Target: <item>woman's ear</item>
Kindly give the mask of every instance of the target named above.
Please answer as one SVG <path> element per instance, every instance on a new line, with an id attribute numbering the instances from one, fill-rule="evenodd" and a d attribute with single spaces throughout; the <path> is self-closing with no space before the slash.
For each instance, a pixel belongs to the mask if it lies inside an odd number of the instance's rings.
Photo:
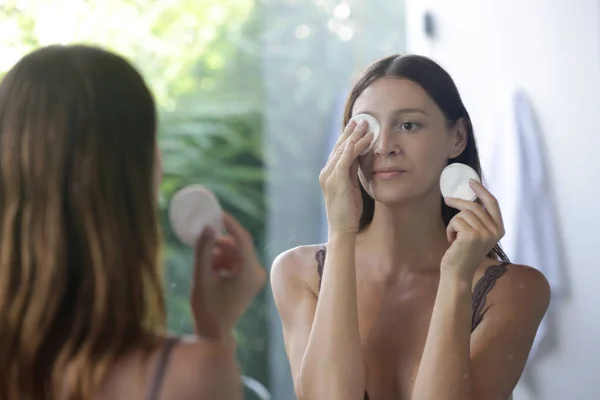
<path id="1" fill-rule="evenodd" d="M 468 136 L 467 125 L 464 119 L 460 118 L 456 123 L 451 129 L 451 144 L 449 158 L 452 159 L 458 157 L 465 150 L 468 140 Z"/>

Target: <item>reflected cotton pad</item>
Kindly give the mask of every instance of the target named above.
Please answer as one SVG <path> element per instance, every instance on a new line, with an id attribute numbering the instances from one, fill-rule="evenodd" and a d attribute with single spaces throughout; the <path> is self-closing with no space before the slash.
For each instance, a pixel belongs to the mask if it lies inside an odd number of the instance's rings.
<path id="1" fill-rule="evenodd" d="M 171 225 L 176 236 L 185 244 L 191 247 L 195 246 L 197 241 L 206 227 L 211 227 L 217 236 L 224 230 L 223 223 L 222 209 L 216 197 L 211 191 L 200 185 L 192 185 L 179 190 L 173 197 L 169 206 L 169 217 Z"/>
<path id="2" fill-rule="evenodd" d="M 459 163 L 454 163 L 447 166 L 442 172 L 440 180 L 440 186 L 443 197 L 449 197 L 472 201 L 476 200 L 477 196 L 468 183 L 472 179 L 481 182 L 479 177 L 475 170 L 465 164 Z"/>
<path id="3" fill-rule="evenodd" d="M 372 132 L 373 136 L 372 140 L 370 144 L 360 155 L 364 155 L 371 151 L 379 138 L 381 127 L 379 121 L 374 117 L 368 114 L 358 114 L 353 116 L 349 121 L 355 121 L 358 123 L 363 120 L 366 120 L 368 124 L 368 128 L 367 132 Z"/>

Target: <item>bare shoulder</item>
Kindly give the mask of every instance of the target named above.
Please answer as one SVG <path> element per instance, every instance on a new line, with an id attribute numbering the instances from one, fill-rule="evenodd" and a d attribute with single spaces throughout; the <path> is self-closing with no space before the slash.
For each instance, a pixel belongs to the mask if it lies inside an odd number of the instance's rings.
<path id="1" fill-rule="evenodd" d="M 319 278 L 317 270 L 317 252 L 324 249 L 324 245 L 308 245 L 292 248 L 278 255 L 273 262 L 271 269 L 271 283 L 272 289 L 275 295 L 291 285 L 300 285 L 316 294 L 318 291 L 318 284 Z"/>
<path id="2" fill-rule="evenodd" d="M 499 284 L 499 289 L 504 292 L 504 296 L 518 302 L 526 301 L 531 302 L 533 306 L 541 307 L 545 310 L 549 305 L 551 294 L 550 286 L 547 279 L 541 271 L 535 268 L 526 265 L 510 264 L 507 268 L 506 276 L 503 282 Z"/>
<path id="3" fill-rule="evenodd" d="M 550 286 L 546 278 L 542 272 L 537 269 L 530 266 L 514 264 L 508 264 L 505 272 L 495 283 L 494 288 L 489 294 L 490 304 L 503 308 L 509 309 L 511 313 L 522 312 L 532 315 L 537 315 L 543 317 L 549 305 L 551 295 Z"/>
<path id="4" fill-rule="evenodd" d="M 180 340 L 173 350 L 167 370 L 164 377 L 162 392 L 162 398 L 192 399 L 205 398 L 217 398 L 225 400 L 241 400 L 243 396 L 241 378 L 233 350 L 219 343 L 191 336 Z"/>

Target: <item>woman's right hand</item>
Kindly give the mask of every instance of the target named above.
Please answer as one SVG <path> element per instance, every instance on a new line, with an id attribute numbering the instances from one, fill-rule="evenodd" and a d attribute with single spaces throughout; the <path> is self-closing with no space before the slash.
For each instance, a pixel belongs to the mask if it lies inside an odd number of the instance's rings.
<path id="1" fill-rule="evenodd" d="M 347 234 L 354 235 L 358 232 L 360 219 L 363 205 L 358 176 L 358 157 L 369 145 L 373 137 L 373 132 L 367 132 L 368 124 L 363 120 L 357 125 L 353 120 L 349 123 L 335 145 L 326 165 L 320 173 L 319 180 L 324 194 L 329 228 L 329 236 L 337 234 Z"/>
<path id="2" fill-rule="evenodd" d="M 224 218 L 225 227 L 229 235 L 217 238 L 214 232 L 206 230 L 198 241 L 195 251 L 195 266 L 191 297 L 191 306 L 196 326 L 196 333 L 200 336 L 226 341 L 230 339 L 232 331 L 239 317 L 243 314 L 266 281 L 266 272 L 259 261 L 252 241 L 252 237 L 233 216 L 225 213 Z"/>

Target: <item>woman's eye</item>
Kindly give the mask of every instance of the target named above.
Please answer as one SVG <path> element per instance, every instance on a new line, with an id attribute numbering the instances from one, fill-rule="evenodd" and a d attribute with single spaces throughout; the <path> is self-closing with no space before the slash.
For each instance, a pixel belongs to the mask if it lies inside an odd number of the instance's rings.
<path id="1" fill-rule="evenodd" d="M 418 124 L 411 122 L 404 122 L 400 124 L 400 128 L 403 130 L 407 131 L 411 131 L 415 130 L 418 126 Z"/>

